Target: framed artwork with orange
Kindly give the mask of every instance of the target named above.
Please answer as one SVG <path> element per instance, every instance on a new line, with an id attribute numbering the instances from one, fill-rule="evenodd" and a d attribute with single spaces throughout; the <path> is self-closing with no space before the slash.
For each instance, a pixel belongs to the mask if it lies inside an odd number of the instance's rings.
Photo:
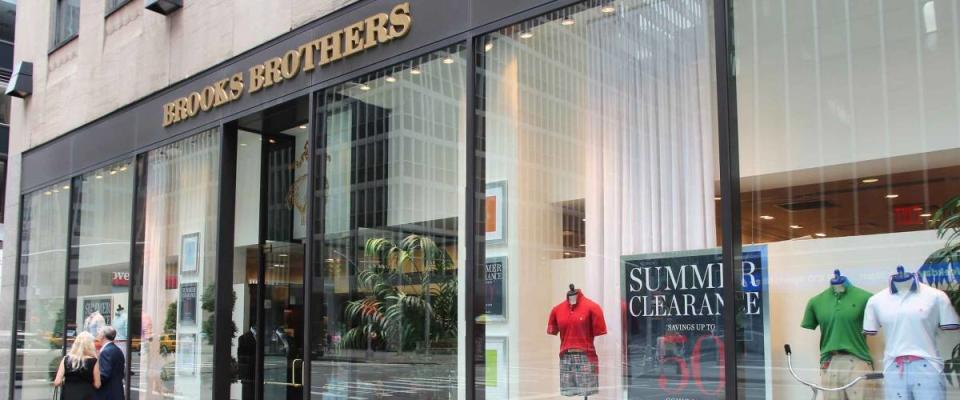
<path id="1" fill-rule="evenodd" d="M 485 210 L 484 227 L 486 244 L 490 245 L 505 244 L 507 236 L 507 221 L 506 217 L 507 209 L 506 181 L 499 181 L 486 184 L 485 201 Z"/>

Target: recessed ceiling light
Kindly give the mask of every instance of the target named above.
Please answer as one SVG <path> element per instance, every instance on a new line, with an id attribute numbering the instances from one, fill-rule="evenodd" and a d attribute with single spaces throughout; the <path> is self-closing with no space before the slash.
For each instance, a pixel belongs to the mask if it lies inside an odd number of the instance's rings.
<path id="1" fill-rule="evenodd" d="M 488 43 L 486 43 L 484 47 L 484 51 L 487 52 L 491 51 L 492 50 L 494 46 L 492 42 Z"/>
<path id="2" fill-rule="evenodd" d="M 108 173 L 111 175 L 114 175 L 118 173 L 118 171 L 116 170 L 112 170 Z"/>
<path id="3" fill-rule="evenodd" d="M 326 259 L 326 262 L 331 263 L 335 261 L 333 258 L 330 258 Z"/>
<path id="4" fill-rule="evenodd" d="M 410 73 L 413 75 L 417 75 L 421 74 L 421 70 L 417 67 L 413 67 L 410 69 Z"/>
<path id="5" fill-rule="evenodd" d="M 247 143 L 240 143 L 240 146 L 244 147 L 247 146 Z"/>
<path id="6" fill-rule="evenodd" d="M 269 141 L 268 139 L 269 143 L 273 144 L 277 142 L 276 141 L 275 139 L 269 139 Z"/>
<path id="7" fill-rule="evenodd" d="M 875 183 L 879 181 L 879 179 L 877 178 L 866 178 L 861 180 L 862 183 Z"/>
<path id="8" fill-rule="evenodd" d="M 523 39 L 528 39 L 533 37 L 534 36 L 532 32 L 528 31 L 522 33 L 518 36 Z"/>
<path id="9" fill-rule="evenodd" d="M 391 76 L 387 76 L 385 79 L 386 82 L 393 83 L 397 81 L 395 77 Z"/>
<path id="10" fill-rule="evenodd" d="M 288 257 L 288 254 L 283 253 L 281 254 L 277 255 L 280 257 Z"/>
<path id="11" fill-rule="evenodd" d="M 568 18 L 564 18 L 561 22 L 561 25 L 568 26 L 574 25 L 576 22 L 573 18 L 569 17 L 566 17 Z"/>
<path id="12" fill-rule="evenodd" d="M 720 201 L 722 198 L 719 196 L 715 196 L 714 199 L 716 201 Z"/>
<path id="13" fill-rule="evenodd" d="M 371 89 L 368 85 L 362 84 L 360 84 L 359 89 L 363 91 L 367 91 Z"/>
<path id="14" fill-rule="evenodd" d="M 615 8 L 613 5 L 607 5 L 600 8 L 600 11 L 604 13 L 612 13 L 617 10 Z"/>
<path id="15" fill-rule="evenodd" d="M 125 165 L 121 167 L 120 170 L 121 171 L 125 171 L 127 170 L 127 166 Z"/>
<path id="16" fill-rule="evenodd" d="M 44 192 L 44 194 L 50 196 L 48 195 L 52 195 L 52 192 L 51 191 L 48 191 Z"/>
<path id="17" fill-rule="evenodd" d="M 454 59 L 448 56 L 449 57 L 446 57 L 441 61 L 445 64 L 452 64 L 456 61 Z"/>
<path id="18" fill-rule="evenodd" d="M 283 264 L 273 264 L 273 266 L 278 268 L 283 266 L 281 265 Z"/>
<path id="19" fill-rule="evenodd" d="M 923 213 L 918 215 L 921 217 L 928 218 L 932 216 L 932 214 L 930 213 Z"/>
<path id="20" fill-rule="evenodd" d="M 797 225 L 796 224 L 788 226 L 792 229 L 800 229 L 804 228 L 800 225 Z"/>
<path id="21" fill-rule="evenodd" d="M 898 198 L 899 196 L 898 194 L 894 194 L 890 193 L 892 194 L 888 194 L 885 196 L 887 199 L 891 199 Z"/>
<path id="22" fill-rule="evenodd" d="M 62 187 L 65 191 L 66 190 L 70 189 L 70 186 L 69 185 L 65 185 Z"/>
<path id="23" fill-rule="evenodd" d="M 59 189 L 53 189 L 54 194 L 55 193 L 59 193 Z"/>
<path id="24" fill-rule="evenodd" d="M 828 236 L 824 233 L 815 233 L 815 236 L 820 237 L 825 237 Z"/>
<path id="25" fill-rule="evenodd" d="M 773 216 L 765 215 L 761 215 L 760 218 L 764 220 L 773 220 L 774 218 Z"/>
<path id="26" fill-rule="evenodd" d="M 103 177 L 103 175 L 99 174 L 94 177 L 97 179 L 102 179 Z"/>
<path id="27" fill-rule="evenodd" d="M 307 126 L 305 123 L 304 125 L 300 125 L 299 128 L 302 129 L 306 129 L 307 127 Z"/>

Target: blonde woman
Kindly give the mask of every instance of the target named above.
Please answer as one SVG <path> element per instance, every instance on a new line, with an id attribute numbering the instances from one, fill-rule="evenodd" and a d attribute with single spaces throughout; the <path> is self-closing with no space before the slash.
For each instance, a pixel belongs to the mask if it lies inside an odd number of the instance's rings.
<path id="1" fill-rule="evenodd" d="M 88 332 L 84 331 L 77 336 L 68 353 L 61 362 L 54 382 L 55 386 L 63 386 L 63 400 L 89 400 L 93 398 L 95 392 L 100 386 L 100 373 L 93 335 Z"/>

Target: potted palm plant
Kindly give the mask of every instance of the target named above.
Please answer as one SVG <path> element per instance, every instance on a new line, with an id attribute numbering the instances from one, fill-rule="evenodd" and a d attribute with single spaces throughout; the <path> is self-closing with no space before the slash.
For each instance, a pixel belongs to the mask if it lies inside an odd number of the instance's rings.
<path id="1" fill-rule="evenodd" d="M 931 254 L 924 263 L 919 272 L 923 280 L 932 286 L 942 290 L 947 294 L 955 310 L 960 310 L 960 195 L 949 200 L 931 216 L 929 223 L 931 228 L 936 229 L 938 238 L 945 241 L 944 246 Z M 944 361 L 944 374 L 951 385 L 960 385 L 960 342 L 954 346 L 949 357 Z"/>
<path id="2" fill-rule="evenodd" d="M 394 348 L 398 353 L 418 348 L 425 352 L 430 352 L 431 344 L 443 343 L 456 338 L 457 320 L 457 279 L 453 261 L 449 254 L 428 237 L 419 235 L 408 235 L 398 242 L 385 238 L 370 238 L 364 244 L 364 256 L 371 261 L 363 264 L 357 274 L 358 285 L 365 293 L 364 297 L 348 302 L 345 308 L 345 316 L 350 326 L 343 337 L 342 346 L 370 350 Z"/>

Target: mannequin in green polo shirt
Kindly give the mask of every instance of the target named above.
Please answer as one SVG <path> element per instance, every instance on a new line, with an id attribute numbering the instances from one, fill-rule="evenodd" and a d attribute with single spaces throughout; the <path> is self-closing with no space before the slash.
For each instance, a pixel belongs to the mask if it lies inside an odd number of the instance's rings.
<path id="1" fill-rule="evenodd" d="M 821 330 L 820 346 L 821 362 L 821 380 L 823 385 L 829 387 L 838 387 L 848 383 L 858 376 L 872 371 L 872 361 L 865 337 L 862 332 L 865 306 L 872 294 L 851 284 L 848 279 L 840 274 L 836 269 L 830 287 L 808 301 L 801 326 L 807 329 L 815 329 L 819 326 Z M 867 385 L 861 383 L 843 392 L 824 392 L 824 400 L 859 400 L 869 397 Z"/>

